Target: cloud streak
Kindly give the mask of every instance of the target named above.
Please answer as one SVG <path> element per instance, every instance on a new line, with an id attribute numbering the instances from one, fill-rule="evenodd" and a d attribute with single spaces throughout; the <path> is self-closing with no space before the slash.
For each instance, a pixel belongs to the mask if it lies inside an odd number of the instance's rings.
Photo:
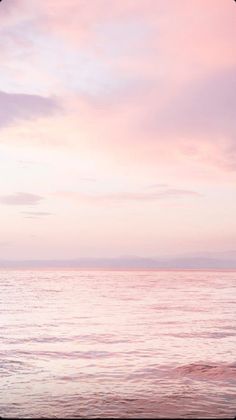
<path id="1" fill-rule="evenodd" d="M 14 206 L 36 205 L 38 205 L 43 199 L 43 197 L 39 195 L 28 193 L 20 192 L 18 192 L 14 194 L 4 195 L 0 196 L 0 204 L 2 204 Z"/>
<path id="2" fill-rule="evenodd" d="M 77 192 L 63 192 L 58 194 L 66 197 L 73 198 L 86 201 L 107 202 L 147 202 L 166 199 L 170 199 L 193 198 L 201 197 L 201 194 L 195 191 L 185 189 L 177 188 L 161 188 L 158 190 L 149 192 L 145 191 L 131 192 L 126 191 L 120 192 L 114 192 L 91 194 L 85 194 Z"/>
<path id="3" fill-rule="evenodd" d="M 46 212 L 36 212 L 38 211 L 33 212 L 27 211 L 23 211 L 25 212 L 20 212 L 23 214 L 27 216 L 35 216 L 40 217 L 49 216 L 53 214 L 54 213 Z"/>

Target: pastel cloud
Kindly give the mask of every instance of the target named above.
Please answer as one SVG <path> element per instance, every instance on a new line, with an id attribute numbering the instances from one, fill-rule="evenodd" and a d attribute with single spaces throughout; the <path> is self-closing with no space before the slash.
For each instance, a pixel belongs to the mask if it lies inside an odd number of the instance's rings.
<path id="1" fill-rule="evenodd" d="M 39 195 L 30 193 L 18 192 L 14 194 L 12 194 L 4 195 L 0 196 L 0 203 L 3 204 L 16 206 L 21 205 L 19 206 L 30 205 L 35 205 L 39 204 L 43 197 Z"/>
<path id="2" fill-rule="evenodd" d="M 38 95 L 34 95 L 18 94 L 8 93 L 0 91 L 0 127 L 5 126 L 14 122 L 18 120 L 30 120 L 38 117 L 45 116 L 54 112 L 58 110 L 58 106 L 57 102 L 53 99 L 49 98 L 45 98 Z"/>
<path id="3" fill-rule="evenodd" d="M 161 112 L 156 115 L 157 126 L 164 127 L 167 132 L 177 133 L 181 135 L 188 133 L 199 136 L 198 134 L 220 136 L 228 136 L 232 137 L 236 134 L 235 121 L 236 97 L 234 93 L 236 90 L 236 65 L 235 67 L 227 69 L 203 78 L 196 80 L 194 84 L 188 84 L 183 91 L 178 92 Z M 171 121 L 171 127 L 168 126 L 168 121 Z"/>

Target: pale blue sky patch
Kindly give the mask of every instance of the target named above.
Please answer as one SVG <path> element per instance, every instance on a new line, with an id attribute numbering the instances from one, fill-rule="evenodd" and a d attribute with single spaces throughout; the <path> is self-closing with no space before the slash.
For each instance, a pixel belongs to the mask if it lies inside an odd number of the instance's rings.
<path id="1" fill-rule="evenodd" d="M 52 88 L 54 94 L 67 93 L 78 93 L 96 96 L 112 93 L 115 90 L 123 83 L 122 78 L 117 78 L 117 75 L 112 74 L 108 64 L 98 56 L 90 49 L 76 48 L 54 37 L 47 38 L 40 34 L 34 38 L 34 53 L 38 53 L 35 58 L 38 68 L 48 77 L 48 81 L 52 80 Z"/>
<path id="2" fill-rule="evenodd" d="M 140 54 L 140 48 L 144 53 L 147 46 L 147 42 L 151 34 L 151 29 L 149 25 L 140 19 L 138 20 L 129 20 L 124 21 L 124 20 L 110 22 L 99 24 L 96 27 L 97 42 L 96 43 L 109 58 L 116 57 L 128 56 L 138 54 Z"/>
<path id="3" fill-rule="evenodd" d="M 18 23 L 0 32 L 6 48 L 1 71 L 1 83 L 8 92 L 47 95 L 55 95 L 69 93 L 75 93 L 97 97 L 102 96 L 108 96 L 121 91 L 132 83 L 130 76 L 120 72 L 110 63 L 111 57 L 118 58 L 123 55 L 138 55 L 142 47 L 150 34 L 150 29 L 141 21 L 112 22 L 96 26 L 95 31 L 94 44 L 89 46 L 77 47 L 62 40 L 53 35 L 44 34 L 37 24 L 37 20 L 31 19 Z M 99 53 L 102 48 L 102 55 Z"/>

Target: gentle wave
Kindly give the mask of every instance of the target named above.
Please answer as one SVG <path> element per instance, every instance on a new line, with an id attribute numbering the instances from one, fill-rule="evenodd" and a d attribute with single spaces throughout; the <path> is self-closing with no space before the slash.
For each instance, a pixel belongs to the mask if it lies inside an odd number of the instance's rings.
<path id="1" fill-rule="evenodd" d="M 195 377 L 198 379 L 206 379 L 217 380 L 234 379 L 236 382 L 236 364 L 215 364 L 195 363 L 185 365 L 175 368 L 174 370 L 178 375 L 183 376 L 187 375 L 188 376 Z"/>

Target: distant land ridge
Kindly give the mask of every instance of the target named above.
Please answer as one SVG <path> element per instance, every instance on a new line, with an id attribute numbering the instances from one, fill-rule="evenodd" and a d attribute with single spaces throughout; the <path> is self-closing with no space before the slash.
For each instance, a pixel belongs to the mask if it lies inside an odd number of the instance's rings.
<path id="1" fill-rule="evenodd" d="M 58 260 L 59 259 L 41 260 L 0 260 L 0 269 L 9 268 L 64 268 L 99 269 L 236 269 L 236 256 L 229 258 L 220 256 L 222 257 L 189 257 L 167 258 L 153 258 L 131 257 L 109 258 L 85 258 Z"/>

